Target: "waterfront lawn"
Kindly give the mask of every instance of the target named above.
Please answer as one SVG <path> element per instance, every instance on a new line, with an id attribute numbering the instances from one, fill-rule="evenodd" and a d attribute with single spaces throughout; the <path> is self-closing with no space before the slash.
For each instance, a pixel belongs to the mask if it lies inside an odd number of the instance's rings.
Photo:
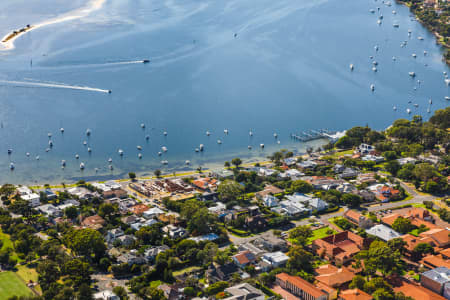
<path id="1" fill-rule="evenodd" d="M 31 292 L 25 284 L 14 272 L 9 271 L 0 273 L 0 299 L 7 299 L 13 296 L 30 296 Z"/>

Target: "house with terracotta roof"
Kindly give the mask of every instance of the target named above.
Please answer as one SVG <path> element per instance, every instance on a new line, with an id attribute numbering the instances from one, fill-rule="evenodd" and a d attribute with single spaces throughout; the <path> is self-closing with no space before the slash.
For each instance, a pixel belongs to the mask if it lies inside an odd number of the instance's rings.
<path id="1" fill-rule="evenodd" d="M 372 296 L 359 289 L 355 288 L 355 289 L 342 290 L 339 296 L 339 300 L 372 300 L 373 298 Z"/>
<path id="2" fill-rule="evenodd" d="M 276 275 L 276 283 L 283 289 L 302 299 L 313 300 L 328 300 L 328 293 L 317 287 L 305 280 L 298 276 L 292 276 L 286 273 L 281 273 Z"/>
<path id="3" fill-rule="evenodd" d="M 347 210 L 344 214 L 344 216 L 347 220 L 361 228 L 369 228 L 373 226 L 373 221 L 366 217 L 360 213 L 354 210 Z"/>
<path id="4" fill-rule="evenodd" d="M 150 207 L 144 204 L 138 204 L 130 208 L 130 211 L 134 214 L 140 216 L 146 211 L 150 209 Z"/>
<path id="5" fill-rule="evenodd" d="M 333 288 L 340 288 L 346 285 L 351 282 L 355 274 L 345 267 L 338 268 L 330 264 L 324 265 L 317 268 L 315 272 L 319 274 L 314 278 L 323 284 Z"/>
<path id="6" fill-rule="evenodd" d="M 445 249 L 440 251 L 441 256 L 445 259 L 450 259 L 450 248 Z"/>
<path id="7" fill-rule="evenodd" d="M 106 222 L 103 218 L 98 215 L 94 215 L 94 216 L 87 217 L 82 220 L 81 222 L 81 226 L 97 230 L 103 227 L 106 223 Z"/>
<path id="8" fill-rule="evenodd" d="M 423 258 L 420 262 L 425 266 L 431 269 L 433 269 L 439 267 L 445 267 L 450 269 L 450 261 L 449 259 L 445 259 L 441 256 L 443 255 L 428 255 L 424 257 Z"/>
<path id="9" fill-rule="evenodd" d="M 424 237 L 428 237 L 432 239 L 436 243 L 437 247 L 442 248 L 446 248 L 450 246 L 450 242 L 449 231 L 445 229 L 441 228 L 435 228 L 421 233 L 420 232 L 419 236 Z"/>
<path id="10" fill-rule="evenodd" d="M 432 247 L 436 247 L 436 242 L 435 244 L 434 240 L 429 237 L 423 237 L 421 236 L 417 237 L 410 234 L 406 234 L 401 237 L 404 242 L 406 242 L 405 248 L 406 250 L 406 255 L 411 257 L 414 253 L 414 251 L 415 247 L 419 244 L 424 243 L 431 245 Z"/>
<path id="11" fill-rule="evenodd" d="M 430 214 L 428 210 L 421 208 L 412 208 L 406 212 L 406 214 L 393 213 L 385 216 L 382 219 L 382 223 L 392 227 L 393 224 L 397 218 L 401 216 L 410 220 L 412 225 L 419 227 L 423 225 L 430 229 L 438 227 L 433 223 L 435 222 L 434 217 Z"/>
<path id="12" fill-rule="evenodd" d="M 382 202 L 388 202 L 390 201 L 399 199 L 400 195 L 400 191 L 389 186 L 380 184 L 369 188 L 374 192 L 377 199 Z"/>
<path id="13" fill-rule="evenodd" d="M 194 187 L 203 191 L 213 191 L 217 189 L 217 186 L 218 180 L 214 178 L 205 177 L 207 178 L 199 178 L 193 181 L 192 180 L 192 185 L 194 185 Z"/>
<path id="14" fill-rule="evenodd" d="M 243 268 L 253 263 L 258 259 L 256 257 L 252 252 L 248 251 L 243 251 L 233 256 L 232 258 L 235 264 L 241 268 Z"/>
<path id="15" fill-rule="evenodd" d="M 355 255 L 367 245 L 367 239 L 360 236 L 349 231 L 345 231 L 332 235 L 328 236 L 324 238 L 315 240 L 312 244 L 312 248 L 314 252 L 318 255 L 324 254 L 328 259 L 337 263 L 344 264 L 352 260 L 352 257 Z"/>
<path id="16" fill-rule="evenodd" d="M 265 186 L 263 191 L 257 192 L 255 194 L 256 198 L 261 200 L 266 196 L 270 195 L 274 195 L 279 194 L 283 192 L 283 190 L 279 188 L 272 185 L 268 185 L 266 186 Z"/>
<path id="17" fill-rule="evenodd" d="M 401 292 L 406 296 L 412 297 L 413 299 L 428 300 L 445 300 L 445 298 L 422 286 L 413 283 L 404 279 L 398 279 L 393 281 L 394 292 L 397 293 Z"/>

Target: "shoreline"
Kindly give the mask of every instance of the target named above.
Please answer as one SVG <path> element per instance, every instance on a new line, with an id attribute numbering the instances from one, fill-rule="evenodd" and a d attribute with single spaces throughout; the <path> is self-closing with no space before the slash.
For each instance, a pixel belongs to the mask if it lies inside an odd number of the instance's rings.
<path id="1" fill-rule="evenodd" d="M 423 26 L 434 36 L 436 40 L 436 44 L 441 45 L 445 50 L 442 56 L 442 61 L 445 61 L 448 66 L 450 66 L 450 58 L 446 58 L 446 52 L 447 54 L 450 50 L 450 45 L 446 43 L 445 42 L 445 37 L 441 35 L 438 31 L 434 30 L 433 27 L 426 23 L 421 20 L 417 15 L 414 10 L 411 9 L 411 5 L 408 4 L 408 3 L 401 0 L 396 0 L 396 3 L 403 5 L 409 8 L 410 14 L 411 12 L 414 16 L 415 20 L 421 24 Z"/>
<path id="2" fill-rule="evenodd" d="M 16 39 L 29 32 L 36 29 L 43 27 L 73 20 L 80 19 L 87 16 L 93 12 L 102 8 L 106 0 L 90 0 L 86 6 L 79 8 L 56 17 L 33 25 L 29 24 L 22 28 L 14 30 L 5 35 L 0 41 L 0 51 L 9 51 L 14 49 L 15 47 L 14 43 Z"/>
<path id="3" fill-rule="evenodd" d="M 223 164 L 227 159 L 222 160 L 215 160 L 202 166 L 202 172 L 200 173 L 196 170 L 196 166 L 192 165 L 186 166 L 180 165 L 168 170 L 164 170 L 159 179 L 189 176 L 200 174 L 205 174 L 226 169 Z M 120 182 L 129 181 L 128 172 L 123 173 L 109 178 L 101 175 L 95 176 L 85 176 L 77 178 L 77 180 L 69 181 L 63 181 L 67 187 L 76 185 L 77 181 L 82 180 L 88 182 L 103 182 L 111 180 L 113 181 Z M 241 157 L 243 162 L 241 166 L 244 167 L 253 166 L 258 163 L 262 166 L 272 163 L 267 156 L 254 156 L 247 158 L 243 158 L 236 153 L 236 157 Z M 152 168 L 144 171 L 130 171 L 137 175 L 136 180 L 153 180 L 158 178 L 152 173 L 156 170 L 162 168 Z M 34 188 L 40 189 L 44 188 L 45 184 L 49 184 L 51 186 L 62 187 L 61 183 L 55 181 L 44 182 L 24 183 L 22 184 L 30 186 Z M 307 149 L 310 145 L 314 150 L 314 147 L 318 146 L 322 147 L 328 143 L 328 140 L 322 140 L 323 143 L 313 145 L 309 144 L 304 150 L 294 152 L 294 157 L 301 157 L 307 154 Z M 266 154 L 269 155 L 281 149 L 271 149 L 274 151 Z M 286 149 L 291 151 L 294 149 Z"/>

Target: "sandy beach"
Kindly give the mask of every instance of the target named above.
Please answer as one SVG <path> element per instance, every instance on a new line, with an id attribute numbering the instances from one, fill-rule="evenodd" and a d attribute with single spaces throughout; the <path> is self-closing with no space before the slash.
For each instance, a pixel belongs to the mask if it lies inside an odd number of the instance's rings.
<path id="1" fill-rule="evenodd" d="M 80 8 L 61 15 L 57 17 L 41 22 L 37 24 L 33 24 L 22 27 L 24 28 L 15 29 L 3 37 L 0 41 L 0 51 L 7 51 L 11 50 L 15 48 L 14 43 L 16 39 L 29 32 L 33 30 L 47 26 L 69 21 L 80 19 L 87 16 L 91 13 L 95 11 L 100 9 L 104 4 L 107 0 L 91 0 L 85 6 Z"/>

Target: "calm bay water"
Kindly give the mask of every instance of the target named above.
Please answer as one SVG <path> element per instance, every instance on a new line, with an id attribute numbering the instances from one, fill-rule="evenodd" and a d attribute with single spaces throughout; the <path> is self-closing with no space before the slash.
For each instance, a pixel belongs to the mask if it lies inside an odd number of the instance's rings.
<path id="1" fill-rule="evenodd" d="M 0 52 L 0 81 L 29 81 L 81 86 L 112 90 L 111 94 L 81 90 L 35 87 L 20 87 L 15 84 L 0 83 L 0 119 L 3 123 L 0 133 L 0 183 L 69 182 L 82 177 L 86 178 L 123 176 L 130 171 L 151 174 L 156 167 L 165 170 L 182 169 L 185 160 L 191 160 L 191 167 L 221 165 L 226 160 L 239 156 L 248 160 L 263 157 L 280 148 L 304 151 L 306 145 L 291 141 L 289 133 L 318 128 L 341 130 L 357 125 L 367 125 L 381 130 L 396 119 L 421 114 L 427 119 L 428 99 L 432 98 L 431 112 L 449 105 L 444 98 L 449 93 L 442 72 L 449 70 L 441 60 L 442 51 L 431 34 L 410 16 L 407 8 L 393 4 L 391 8 L 371 0 L 294 0 L 164 1 L 146 0 L 136 1 L 108 0 L 103 8 L 81 19 L 40 28 L 24 35 L 15 42 L 15 50 Z M 24 5 L 23 1 L 3 0 L 0 4 L 0 36 L 29 23 L 39 22 L 85 5 L 84 1 L 75 1 L 68 7 L 59 7 L 56 0 L 37 1 Z M 47 153 L 48 132 L 52 132 L 53 149 Z M 200 154 L 193 151 L 200 144 L 205 144 L 205 152 Z M 150 58 L 151 64 L 125 63 Z M 115 170 L 109 171 L 107 160 L 111 156 Z M 372 60 L 378 61 L 378 72 L 372 72 Z M 141 145 L 143 158 L 139 160 L 136 145 Z M 63 171 L 59 165 L 62 159 L 67 160 L 67 166 Z M 87 165 L 83 173 L 78 169 L 81 161 Z M 162 146 L 167 146 L 168 152 L 159 157 Z M 384 16 L 382 25 L 376 23 L 380 13 Z M 161 166 L 160 160 L 169 160 L 169 166 Z M 17 167 L 12 173 L 9 169 L 10 161 Z M 414 79 L 407 75 L 412 70 L 418 75 Z M 82 143 L 85 139 L 89 143 L 92 153 Z M 118 149 L 123 149 L 125 157 L 119 158 Z M 93 134 L 88 138 L 85 134 L 88 127 Z M 355 64 L 355 70 L 350 72 L 349 63 Z M 274 132 L 278 133 L 280 145 L 273 136 Z M 13 155 L 7 156 L 8 148 L 13 148 Z M 406 40 L 409 44 L 402 48 L 399 44 Z M 251 128 L 255 135 L 250 139 L 248 132 Z M 378 6 L 381 12 L 369 13 Z M 375 84 L 375 92 L 370 91 L 370 84 Z M 259 147 L 260 142 L 267 146 L 263 151 Z M 413 111 L 410 116 L 406 112 L 407 107 Z M 141 123 L 147 124 L 145 129 L 140 128 Z M 58 132 L 64 126 L 65 134 Z M 81 159 L 74 159 L 77 152 Z"/>

